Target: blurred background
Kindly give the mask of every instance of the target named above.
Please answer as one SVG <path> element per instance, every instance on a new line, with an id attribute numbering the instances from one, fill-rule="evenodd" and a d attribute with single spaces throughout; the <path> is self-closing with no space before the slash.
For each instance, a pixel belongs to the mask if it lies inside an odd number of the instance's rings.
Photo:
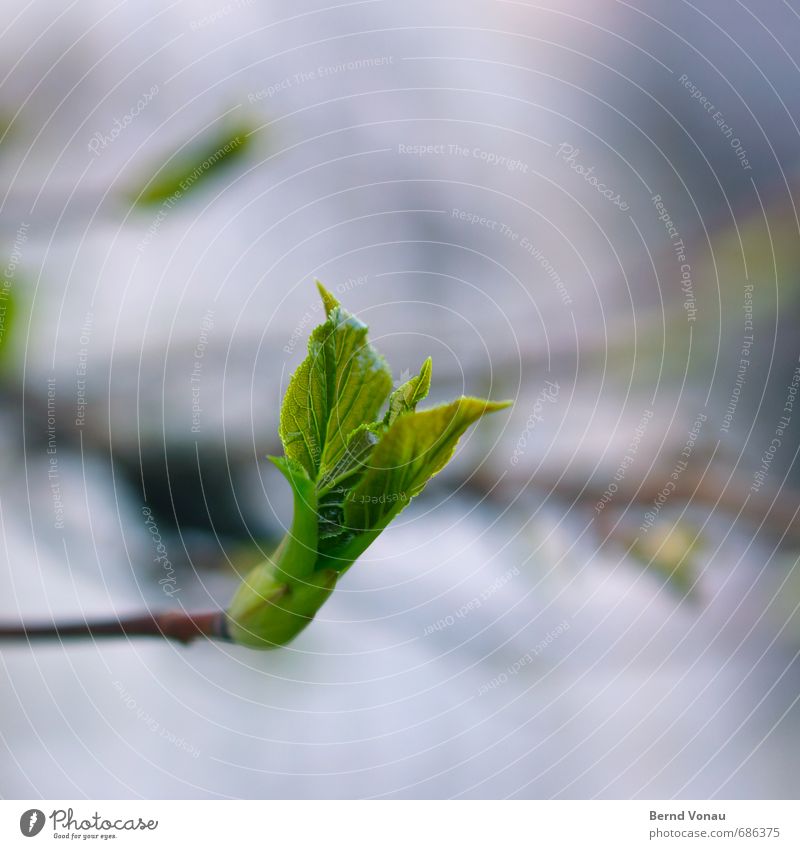
<path id="1" fill-rule="evenodd" d="M 462 393 L 516 399 L 511 412 L 489 418 L 465 436 L 454 461 L 348 574 L 312 626 L 284 651 L 260 653 L 221 644 L 174 645 L 146 640 L 0 647 L 0 795 L 7 798 L 797 797 L 800 693 L 798 391 L 800 8 L 795 2 L 560 0 L 545 6 L 514 0 L 306 3 L 254 0 L 116 3 L 8 0 L 0 52 L 0 563 L 0 619 L 42 621 L 226 606 L 241 573 L 275 545 L 291 516 L 287 486 L 265 455 L 279 452 L 277 416 L 284 388 L 319 317 L 315 276 L 364 320 L 401 381 L 432 354 L 434 403 Z"/>

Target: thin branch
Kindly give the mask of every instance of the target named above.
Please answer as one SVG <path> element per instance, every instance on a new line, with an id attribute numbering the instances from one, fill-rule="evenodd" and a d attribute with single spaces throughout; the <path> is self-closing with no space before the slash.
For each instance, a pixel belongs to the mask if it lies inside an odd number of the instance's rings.
<path id="1" fill-rule="evenodd" d="M 25 641 L 56 639 L 123 637 L 157 637 L 174 640 L 186 644 L 200 638 L 228 640 L 224 611 L 219 611 L 189 614 L 184 612 L 170 611 L 118 619 L 67 623 L 27 624 L 0 624 L 0 642 L 12 640 Z"/>
<path id="2" fill-rule="evenodd" d="M 785 484 L 778 491 L 768 486 L 755 492 L 750 489 L 750 481 L 739 473 L 726 479 L 720 470 L 708 471 L 701 479 L 687 470 L 670 495 L 671 503 L 700 505 L 741 517 L 757 526 L 762 525 L 772 533 L 786 537 L 787 541 L 800 540 L 800 523 L 796 520 L 800 506 L 800 493 Z M 605 484 L 573 478 L 557 478 L 538 474 L 532 484 L 539 493 L 548 494 L 582 507 L 596 504 L 606 495 Z M 624 510 L 632 506 L 651 507 L 662 489 L 666 479 L 653 474 L 644 481 L 620 483 L 604 512 Z M 503 505 L 510 503 L 516 495 L 507 478 L 505 487 L 497 486 L 497 480 L 488 476 L 472 475 L 469 480 L 457 486 Z"/>

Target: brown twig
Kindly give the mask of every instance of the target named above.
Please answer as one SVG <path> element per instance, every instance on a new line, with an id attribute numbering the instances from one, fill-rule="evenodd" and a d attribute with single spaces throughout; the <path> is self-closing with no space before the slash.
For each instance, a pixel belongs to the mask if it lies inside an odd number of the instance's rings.
<path id="1" fill-rule="evenodd" d="M 800 493 L 787 485 L 782 485 L 778 491 L 768 486 L 755 492 L 750 490 L 750 481 L 739 474 L 725 476 L 720 470 L 707 471 L 701 478 L 687 470 L 670 495 L 671 504 L 692 504 L 726 512 L 792 541 L 800 540 L 800 523 L 797 519 L 800 508 Z M 592 506 L 604 497 L 606 483 L 538 474 L 533 483 L 537 491 L 547 496 L 551 495 L 581 507 Z M 634 505 L 645 508 L 652 506 L 667 479 L 654 474 L 646 480 L 619 484 L 605 512 L 624 510 Z M 510 503 L 516 496 L 516 491 L 507 477 L 502 486 L 498 486 L 497 479 L 488 476 L 473 475 L 458 487 L 504 505 Z"/>
<path id="2" fill-rule="evenodd" d="M 46 639 L 100 638 L 125 636 L 130 637 L 148 636 L 170 639 L 187 644 L 201 637 L 222 640 L 228 639 L 224 612 L 220 611 L 189 614 L 184 612 L 170 611 L 126 618 L 101 621 L 86 621 L 69 623 L 25 624 L 0 625 L 0 641 L 13 640 L 32 641 Z"/>

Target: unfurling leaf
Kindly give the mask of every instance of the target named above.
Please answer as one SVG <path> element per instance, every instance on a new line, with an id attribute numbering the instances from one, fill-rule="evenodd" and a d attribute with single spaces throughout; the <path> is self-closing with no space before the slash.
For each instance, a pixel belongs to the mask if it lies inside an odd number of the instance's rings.
<path id="1" fill-rule="evenodd" d="M 391 395 L 389 399 L 389 407 L 383 423 L 390 426 L 401 414 L 414 411 L 418 403 L 428 395 L 431 379 L 432 362 L 429 356 L 423 364 L 419 374 L 403 384 L 395 391 Z"/>
<path id="2" fill-rule="evenodd" d="M 287 457 L 301 463 L 311 477 L 316 478 L 321 470 L 331 470 L 344 453 L 349 436 L 361 425 L 375 418 L 391 389 L 391 374 L 384 360 L 367 341 L 367 327 L 343 309 L 333 297 L 319 284 L 328 319 L 313 331 L 309 343 L 309 353 L 290 381 L 281 411 L 280 434 Z"/>
<path id="3" fill-rule="evenodd" d="M 465 430 L 485 414 L 507 407 L 509 402 L 500 403 L 467 397 L 418 413 L 416 405 L 428 395 L 431 379 L 431 359 L 425 360 L 418 374 L 391 393 L 391 374 L 384 360 L 367 341 L 367 327 L 340 306 L 331 293 L 318 284 L 326 315 L 326 321 L 312 332 L 307 355 L 290 380 L 280 412 L 280 434 L 286 457 L 273 460 L 287 478 L 294 492 L 294 520 L 291 528 L 273 556 L 258 567 L 244 580 L 228 612 L 229 631 L 234 641 L 257 648 L 271 648 L 288 642 L 308 624 L 332 591 L 337 580 L 435 474 L 447 464 Z M 388 408 L 381 419 L 378 415 L 388 396 Z"/>
<path id="4" fill-rule="evenodd" d="M 422 412 L 399 416 L 386 432 L 370 455 L 369 467 L 347 498 L 345 510 L 345 525 L 353 531 L 371 533 L 382 530 L 386 525 L 449 461 L 462 434 L 484 414 L 506 408 L 508 403 L 496 403 L 474 398 L 463 397 L 457 401 Z"/>

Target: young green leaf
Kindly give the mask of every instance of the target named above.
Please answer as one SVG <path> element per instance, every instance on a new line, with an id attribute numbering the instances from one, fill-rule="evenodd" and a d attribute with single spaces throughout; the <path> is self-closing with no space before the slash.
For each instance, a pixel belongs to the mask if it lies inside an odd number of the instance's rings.
<path id="1" fill-rule="evenodd" d="M 361 424 L 349 437 L 345 450 L 335 465 L 325 470 L 318 481 L 318 491 L 320 496 L 324 496 L 327 492 L 346 485 L 352 487 L 355 483 L 355 477 L 364 471 L 371 453 L 385 429 L 382 423 Z"/>
<path id="2" fill-rule="evenodd" d="M 280 420 L 280 434 L 286 455 L 301 464 L 313 480 L 335 467 L 346 450 L 348 439 L 359 426 L 375 419 L 391 388 L 391 374 L 384 360 L 367 341 L 367 327 L 342 308 L 329 292 L 319 285 L 328 316 L 327 320 L 313 331 L 309 343 L 309 353 L 291 379 L 282 406 Z"/>
<path id="3" fill-rule="evenodd" d="M 423 364 L 419 374 L 402 385 L 392 393 L 389 399 L 389 406 L 383 423 L 390 426 L 398 416 L 414 411 L 418 403 L 428 395 L 431 380 L 432 364 L 431 358 L 429 356 Z"/>
<path id="4" fill-rule="evenodd" d="M 0 354 L 1 356 L 8 343 L 15 316 L 15 300 L 12 294 L 10 281 L 0 280 Z"/>
<path id="5" fill-rule="evenodd" d="M 335 309 L 340 308 L 340 304 L 333 294 L 327 290 L 319 280 L 314 280 L 322 300 L 326 315 L 326 317 L 330 318 L 331 314 Z"/>
<path id="6" fill-rule="evenodd" d="M 211 176 L 216 176 L 240 159 L 252 142 L 253 129 L 243 124 L 224 123 L 214 134 L 173 154 L 167 162 L 159 168 L 154 176 L 149 179 L 144 187 L 131 193 L 132 201 L 139 205 L 151 206 L 171 200 L 177 200 L 207 182 Z"/>
<path id="7" fill-rule="evenodd" d="M 344 527 L 356 536 L 355 542 L 348 545 L 347 554 L 362 551 L 413 498 L 420 493 L 428 481 L 444 467 L 451 457 L 460 438 L 470 425 L 486 414 L 507 407 L 509 402 L 491 402 L 475 398 L 463 397 L 453 402 L 422 412 L 399 416 L 388 429 L 370 455 L 368 468 L 358 483 L 346 496 L 344 511 Z"/>
<path id="8" fill-rule="evenodd" d="M 235 642 L 267 649 L 287 642 L 306 626 L 333 590 L 339 575 L 361 555 L 388 524 L 449 460 L 465 430 L 485 414 L 507 407 L 509 402 L 498 403 L 468 397 L 419 413 L 416 405 L 428 395 L 431 378 L 431 358 L 424 361 L 419 374 L 391 393 L 384 417 L 377 417 L 391 390 L 391 374 L 384 360 L 367 342 L 367 327 L 343 309 L 333 295 L 318 283 L 327 319 L 310 334 L 309 353 L 290 380 L 281 410 L 280 431 L 286 458 L 274 461 L 288 479 L 294 492 L 295 522 L 274 556 L 255 569 L 240 587 L 228 612 L 229 631 Z"/>

